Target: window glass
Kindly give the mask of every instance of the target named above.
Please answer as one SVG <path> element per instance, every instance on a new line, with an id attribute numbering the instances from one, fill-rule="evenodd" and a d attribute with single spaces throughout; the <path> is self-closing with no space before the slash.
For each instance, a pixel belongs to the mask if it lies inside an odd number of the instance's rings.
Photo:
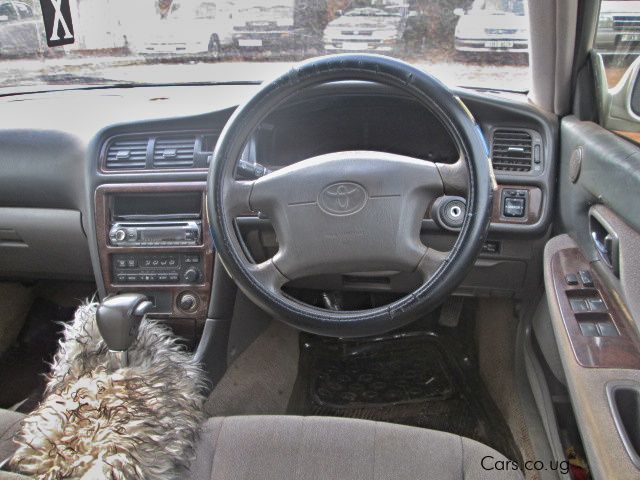
<path id="1" fill-rule="evenodd" d="M 39 0 L 15 0 L 15 8 L 1 0 L 7 18 L 16 19 L 16 7 L 23 18 L 32 16 L 19 41 L 2 42 L 13 35 L 7 21 L 0 25 L 0 68 L 11 75 L 0 75 L 0 90 L 9 91 L 27 86 L 105 84 L 261 81 L 287 69 L 296 62 L 321 55 L 345 53 L 372 53 L 397 57 L 428 71 L 449 85 L 527 92 L 530 80 L 528 60 L 529 40 L 528 8 L 526 0 L 71 0 L 75 43 L 49 51 L 44 40 Z"/>
<path id="2" fill-rule="evenodd" d="M 605 67 L 608 85 L 610 88 L 616 85 L 640 51 L 640 1 L 634 0 L 602 0 L 601 5 L 596 36 L 594 40 L 594 47 L 602 56 Z"/>

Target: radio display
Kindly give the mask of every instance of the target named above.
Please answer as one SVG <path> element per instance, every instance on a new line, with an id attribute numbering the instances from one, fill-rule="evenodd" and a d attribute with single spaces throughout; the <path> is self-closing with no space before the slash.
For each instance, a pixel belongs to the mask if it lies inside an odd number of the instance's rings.
<path id="1" fill-rule="evenodd" d="M 187 240 L 187 229 L 171 228 L 172 229 L 164 228 L 146 228 L 139 231 L 140 236 L 139 240 L 144 242 L 149 241 L 183 241 Z"/>

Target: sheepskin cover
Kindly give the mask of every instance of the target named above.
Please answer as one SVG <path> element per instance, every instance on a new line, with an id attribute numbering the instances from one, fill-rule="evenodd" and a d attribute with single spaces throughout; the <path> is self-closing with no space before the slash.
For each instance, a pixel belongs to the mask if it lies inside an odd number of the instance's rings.
<path id="1" fill-rule="evenodd" d="M 129 351 L 129 366 L 119 369 L 112 365 L 113 360 L 99 333 L 95 318 L 97 303 L 80 306 L 71 323 L 66 326 L 47 381 L 45 398 L 38 408 L 25 418 L 16 440 L 19 446 L 11 461 L 14 471 L 48 480 L 85 478 L 132 479 L 160 479 L 183 478 L 194 454 L 199 428 L 205 417 L 203 412 L 205 377 L 200 367 L 176 340 L 168 328 L 146 319 L 141 322 L 138 339 Z"/>

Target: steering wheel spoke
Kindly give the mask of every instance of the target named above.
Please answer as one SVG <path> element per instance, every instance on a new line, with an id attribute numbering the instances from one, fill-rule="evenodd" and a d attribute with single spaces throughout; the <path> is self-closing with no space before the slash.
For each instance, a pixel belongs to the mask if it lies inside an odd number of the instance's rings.
<path id="1" fill-rule="evenodd" d="M 251 193 L 254 187 L 255 181 L 237 180 L 234 179 L 227 184 L 225 191 L 226 210 L 231 217 L 235 217 L 251 213 L 252 209 L 250 203 Z"/>
<path id="2" fill-rule="evenodd" d="M 416 268 L 416 270 L 421 276 L 423 282 L 425 282 L 431 278 L 438 268 L 447 260 L 449 255 L 448 252 L 442 252 L 425 246 L 425 253 Z"/>
<path id="3" fill-rule="evenodd" d="M 270 259 L 258 264 L 250 264 L 247 269 L 254 277 L 258 281 L 270 291 L 275 293 L 280 291 L 282 287 L 289 279 L 280 272 L 272 259 Z"/>
<path id="4" fill-rule="evenodd" d="M 467 197 L 469 188 L 469 177 L 467 164 L 463 157 L 459 157 L 455 163 L 435 163 L 443 182 L 444 192 L 447 195 L 451 195 Z"/>

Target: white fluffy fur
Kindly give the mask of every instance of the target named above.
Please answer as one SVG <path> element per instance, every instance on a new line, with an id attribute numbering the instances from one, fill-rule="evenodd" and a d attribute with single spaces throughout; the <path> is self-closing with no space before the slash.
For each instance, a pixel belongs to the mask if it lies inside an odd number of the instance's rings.
<path id="1" fill-rule="evenodd" d="M 48 480 L 85 478 L 132 479 L 166 479 L 183 477 L 193 456 L 199 427 L 205 416 L 202 409 L 205 377 L 200 368 L 167 328 L 152 321 L 144 320 L 140 327 L 139 336 L 129 352 L 129 366 L 112 371 L 108 351 L 98 331 L 95 319 L 96 303 L 79 307 L 72 323 L 66 327 L 49 376 L 44 400 L 36 410 L 26 417 L 16 441 L 19 446 L 10 464 L 18 472 Z"/>

